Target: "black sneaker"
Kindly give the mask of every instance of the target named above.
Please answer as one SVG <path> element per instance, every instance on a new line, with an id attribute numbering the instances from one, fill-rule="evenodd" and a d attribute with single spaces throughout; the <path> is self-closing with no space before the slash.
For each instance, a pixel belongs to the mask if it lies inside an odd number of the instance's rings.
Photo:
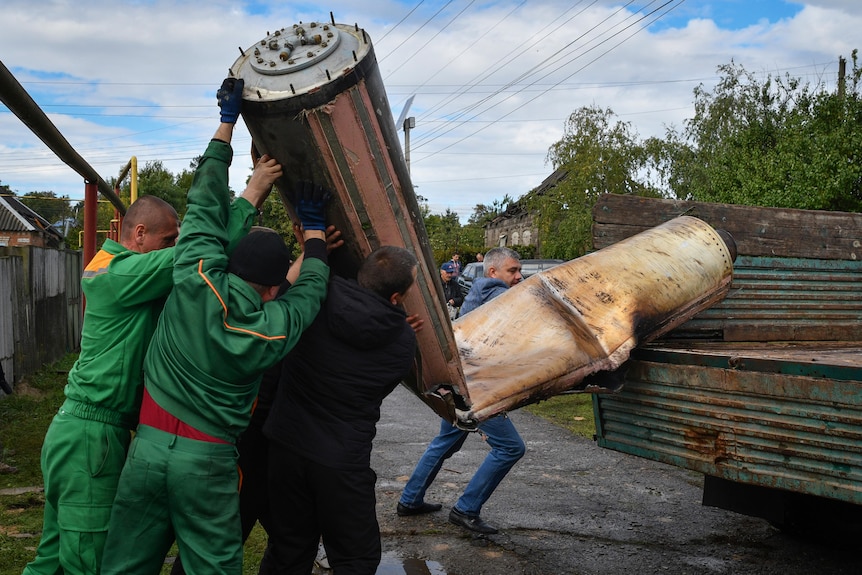
<path id="1" fill-rule="evenodd" d="M 479 515 L 469 515 L 461 512 L 453 507 L 450 512 L 449 517 L 449 521 L 454 524 L 465 528 L 471 531 L 482 534 L 497 534 L 498 530 L 484 521 Z"/>
<path id="2" fill-rule="evenodd" d="M 396 511 L 398 516 L 411 516 L 430 513 L 438 511 L 442 509 L 442 504 L 433 504 L 424 502 L 416 507 L 409 507 L 404 505 L 399 502 L 397 505 Z"/>

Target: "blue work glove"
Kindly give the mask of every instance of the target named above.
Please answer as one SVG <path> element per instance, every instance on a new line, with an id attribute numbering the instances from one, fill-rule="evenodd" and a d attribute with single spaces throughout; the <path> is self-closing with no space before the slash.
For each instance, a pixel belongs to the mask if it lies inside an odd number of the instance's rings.
<path id="1" fill-rule="evenodd" d="M 325 214 L 325 208 L 327 203 L 331 196 L 330 192 L 324 188 L 309 181 L 300 181 L 297 185 L 292 198 L 289 198 L 304 229 L 307 230 L 318 230 L 325 231 L 326 227 Z"/>
<path id="2" fill-rule="evenodd" d="M 244 80 L 235 78 L 226 78 L 223 82 L 217 93 L 217 98 L 221 113 L 220 119 L 222 123 L 227 123 L 236 124 L 241 110 L 242 100 L 242 95 L 244 84 Z"/>

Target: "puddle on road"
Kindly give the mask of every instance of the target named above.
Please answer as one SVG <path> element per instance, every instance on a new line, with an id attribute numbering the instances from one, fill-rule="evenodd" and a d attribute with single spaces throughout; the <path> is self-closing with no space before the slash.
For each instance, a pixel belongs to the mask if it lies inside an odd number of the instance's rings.
<path id="1" fill-rule="evenodd" d="M 448 575 L 441 564 L 434 561 L 429 561 L 413 558 L 403 558 L 391 553 L 384 553 L 375 575 Z M 332 570 L 324 570 L 316 566 L 313 572 L 314 575 L 324 575 L 331 574 Z"/>
<path id="2" fill-rule="evenodd" d="M 441 564 L 433 561 L 426 561 L 414 558 L 401 558 L 394 555 L 384 555 L 375 575 L 448 575 Z"/>

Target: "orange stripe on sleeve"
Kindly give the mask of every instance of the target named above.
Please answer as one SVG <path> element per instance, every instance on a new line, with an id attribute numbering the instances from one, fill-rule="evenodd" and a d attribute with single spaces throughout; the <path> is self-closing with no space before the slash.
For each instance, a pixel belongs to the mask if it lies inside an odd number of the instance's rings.
<path id="1" fill-rule="evenodd" d="M 230 325 L 227 320 L 228 316 L 228 307 L 224 299 L 209 279 L 202 270 L 203 258 L 199 262 L 198 273 L 203 280 L 208 285 L 219 301 L 224 311 L 224 316 L 223 325 L 229 330 L 247 334 L 267 340 L 273 340 L 286 339 L 285 335 L 270 336 L 246 329 L 233 326 Z"/>

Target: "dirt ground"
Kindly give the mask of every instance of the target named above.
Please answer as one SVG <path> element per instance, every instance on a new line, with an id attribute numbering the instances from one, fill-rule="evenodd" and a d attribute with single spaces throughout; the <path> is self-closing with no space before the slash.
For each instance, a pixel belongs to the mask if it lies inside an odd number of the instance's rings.
<path id="1" fill-rule="evenodd" d="M 626 574 L 847 575 L 862 573 L 862 559 L 855 545 L 818 542 L 785 535 L 765 521 L 701 505 L 702 476 L 691 472 L 600 448 L 589 439 L 574 437 L 565 430 L 523 411 L 511 415 L 527 445 L 527 452 L 483 508 L 483 518 L 501 529 L 499 534 L 480 538 L 447 522 L 448 512 L 488 451 L 479 436 L 469 438 L 462 450 L 447 462 L 425 500 L 444 504 L 443 510 L 426 516 L 401 518 L 394 511 L 401 490 L 420 455 L 438 429 L 439 420 L 422 402 L 400 387 L 384 403 L 372 464 L 377 472 L 378 513 L 385 555 L 377 575 L 622 575 Z"/>

